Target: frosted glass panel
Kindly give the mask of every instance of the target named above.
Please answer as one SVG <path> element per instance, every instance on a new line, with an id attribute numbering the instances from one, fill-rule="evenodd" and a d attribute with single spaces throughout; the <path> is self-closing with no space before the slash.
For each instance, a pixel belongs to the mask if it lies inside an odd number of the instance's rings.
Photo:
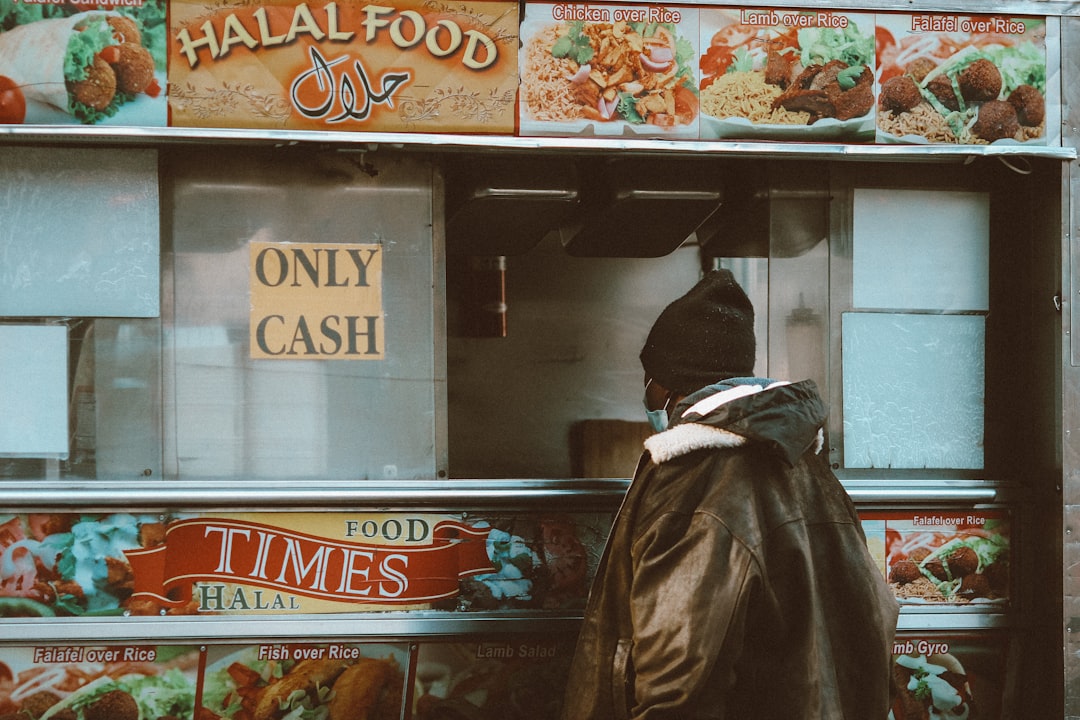
<path id="1" fill-rule="evenodd" d="M 912 468 L 979 469 L 983 467 L 985 344 L 985 318 L 981 316 L 847 313 L 842 318 L 844 465 L 849 468 Z"/>
<path id="2" fill-rule="evenodd" d="M 59 458 L 68 455 L 68 422 L 67 367 L 68 361 L 67 328 L 61 325 L 0 325 L 0 451 L 0 455 L 12 457 Z"/>
<path id="3" fill-rule="evenodd" d="M 221 164 L 196 156 L 171 166 L 169 200 L 174 258 L 175 302 L 166 312 L 164 341 L 168 352 L 164 411 L 165 475 L 188 479 L 212 477 L 251 480 L 429 479 L 437 476 L 442 451 L 436 439 L 436 387 L 435 346 L 436 316 L 430 168 L 421 162 L 381 163 L 375 173 L 338 155 L 320 155 L 301 167 L 273 154 L 229 154 Z M 377 360 L 323 359 L 313 350 L 295 358 L 268 359 L 253 356 L 251 338 L 258 321 L 251 297 L 252 246 L 258 243 L 314 248 L 357 243 L 378 245 L 384 254 L 381 279 L 385 312 L 385 356 Z M 323 334 L 322 316 L 311 314 L 312 349 L 334 345 Z M 307 348 L 298 324 L 289 326 L 290 349 Z"/>
<path id="4" fill-rule="evenodd" d="M 857 308 L 955 310 L 982 311 L 988 309 L 989 198 L 986 193 L 883 189 L 855 189 L 854 198 L 853 233 L 853 306 Z"/>
<path id="5" fill-rule="evenodd" d="M 159 216 L 157 154 L 152 150 L 53 149 L 5 147 L 0 158 L 0 316 L 70 316 L 155 317 L 159 315 Z"/>

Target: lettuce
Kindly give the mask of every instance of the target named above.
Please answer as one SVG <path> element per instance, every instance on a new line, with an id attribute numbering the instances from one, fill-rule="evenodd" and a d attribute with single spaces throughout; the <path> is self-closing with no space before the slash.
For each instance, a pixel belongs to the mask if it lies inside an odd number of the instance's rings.
<path id="1" fill-rule="evenodd" d="M 140 547 L 139 534 L 140 519 L 132 515 L 121 513 L 107 516 L 83 516 L 78 523 L 74 524 L 70 532 L 52 535 L 44 540 L 57 559 L 57 569 L 63 578 L 75 581 L 82 589 L 86 599 L 86 612 L 118 610 L 119 600 L 108 583 L 108 568 L 105 558 L 123 558 L 123 551 Z"/>
<path id="2" fill-rule="evenodd" d="M 133 696 L 140 709 L 139 718 L 160 718 L 166 716 L 187 720 L 193 717 L 195 689 L 189 678 L 175 667 L 160 675 L 151 675 L 147 676 L 135 675 L 126 676 L 117 681 L 117 686 Z"/>
<path id="3" fill-rule="evenodd" d="M 863 35 L 854 24 L 849 24 L 845 29 L 818 28 L 807 28 L 798 30 L 798 41 L 800 49 L 800 60 L 803 66 L 814 64 L 825 64 L 833 60 L 841 60 L 849 66 L 873 65 L 875 50 L 875 37 Z"/>

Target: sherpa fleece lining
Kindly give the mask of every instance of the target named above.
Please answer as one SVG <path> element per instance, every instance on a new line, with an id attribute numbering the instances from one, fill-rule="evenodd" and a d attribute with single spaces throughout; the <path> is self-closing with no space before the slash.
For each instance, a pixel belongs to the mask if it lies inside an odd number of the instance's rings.
<path id="1" fill-rule="evenodd" d="M 659 464 L 697 450 L 711 448 L 734 448 L 747 444 L 747 439 L 723 429 L 694 423 L 687 423 L 673 427 L 663 432 L 650 436 L 645 440 L 644 445 L 655 463 Z"/>

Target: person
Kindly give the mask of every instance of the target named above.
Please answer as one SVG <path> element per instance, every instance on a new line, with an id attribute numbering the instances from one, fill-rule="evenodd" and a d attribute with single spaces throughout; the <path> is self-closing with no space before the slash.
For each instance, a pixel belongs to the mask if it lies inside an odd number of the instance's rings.
<path id="1" fill-rule="evenodd" d="M 813 381 L 785 382 L 753 377 L 755 347 L 752 304 L 728 270 L 713 270 L 659 315 L 641 352 L 647 414 L 656 421 L 624 501 L 616 517 L 590 593 L 562 706 L 563 720 L 621 719 L 828 720 L 884 720 L 889 713 L 893 643 L 899 606 L 869 552 L 853 502 L 821 456 L 826 409 Z"/>

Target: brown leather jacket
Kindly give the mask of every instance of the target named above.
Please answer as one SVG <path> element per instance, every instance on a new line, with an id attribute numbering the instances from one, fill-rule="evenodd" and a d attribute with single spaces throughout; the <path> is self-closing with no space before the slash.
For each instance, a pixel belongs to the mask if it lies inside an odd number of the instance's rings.
<path id="1" fill-rule="evenodd" d="M 888 716 L 893 641 L 899 607 L 868 551 L 861 526 L 849 496 L 815 450 L 826 411 L 813 382 L 769 386 L 770 381 L 735 380 L 697 392 L 678 405 L 671 429 L 652 436 L 614 525 L 589 600 L 563 706 L 563 720 L 621 719 L 830 720 L 883 720 Z"/>

